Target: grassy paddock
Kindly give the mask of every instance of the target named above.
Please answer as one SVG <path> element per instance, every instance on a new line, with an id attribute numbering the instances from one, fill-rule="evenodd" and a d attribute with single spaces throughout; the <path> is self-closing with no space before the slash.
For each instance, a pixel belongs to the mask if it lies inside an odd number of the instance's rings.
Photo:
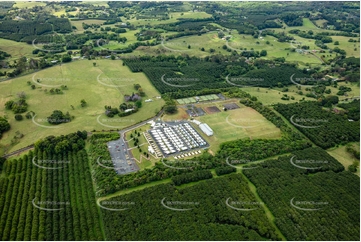
<path id="1" fill-rule="evenodd" d="M 11 56 L 8 60 L 16 60 L 23 56 L 28 57 L 33 57 L 32 50 L 33 52 L 34 48 L 30 43 L 30 45 L 23 42 L 18 42 L 10 40 L 0 38 L 0 50 L 8 53 L 12 55 Z M 5 69 L 1 70 L 4 71 L 4 70 Z"/>
<path id="2" fill-rule="evenodd" d="M 17 130 L 24 135 L 20 143 L 13 146 L 10 151 L 15 150 L 35 142 L 39 139 L 51 135 L 58 135 L 70 133 L 79 130 L 101 130 L 120 129 L 154 116 L 161 108 L 165 102 L 161 99 L 153 98 L 161 94 L 154 88 L 143 73 L 132 73 L 126 66 L 122 66 L 122 61 L 100 60 L 91 61 L 85 60 L 78 61 L 49 68 L 36 73 L 28 75 L 0 83 L 0 115 L 8 118 L 11 126 L 11 130 L 5 133 L 0 143 L 4 145 L 10 144 Z M 143 98 L 142 107 L 137 113 L 121 118 L 117 116 L 113 118 L 109 118 L 104 115 L 104 106 L 109 105 L 113 107 L 117 107 L 124 102 L 123 94 L 131 94 L 135 91 L 133 86 L 136 82 L 141 85 L 147 96 Z M 29 105 L 28 110 L 36 112 L 35 122 L 47 127 L 36 126 L 31 120 L 15 121 L 13 111 L 5 110 L 4 105 L 6 101 L 17 99 L 17 93 L 22 91 L 26 92 L 27 97 L 26 100 Z M 57 128 L 46 128 L 50 126 L 45 119 L 51 114 L 53 110 L 61 110 L 63 113 L 68 112 L 76 118 L 70 122 L 58 125 Z M 67 85 L 68 89 L 63 91 L 63 94 L 49 94 L 51 88 L 43 85 L 55 86 L 62 85 Z M 80 102 L 83 98 L 87 103 L 87 107 L 81 107 Z M 34 91 L 27 83 L 29 81 L 37 86 Z M 152 97 L 154 101 L 146 103 L 143 101 Z M 96 62 L 96 66 L 93 66 L 93 62 Z M 35 82 L 39 78 L 40 83 Z M 32 79 L 34 74 L 35 83 Z M 73 105 L 74 109 L 70 106 Z"/>
<path id="3" fill-rule="evenodd" d="M 214 130 L 214 135 L 209 137 L 206 136 L 196 127 L 203 135 L 210 144 L 211 145 L 210 149 L 215 153 L 218 149 L 219 145 L 224 142 L 233 140 L 246 138 L 255 139 L 263 138 L 272 139 L 276 139 L 281 137 L 281 131 L 259 113 L 253 109 L 238 103 L 237 104 L 241 108 L 232 110 L 224 111 L 203 116 L 197 117 L 195 119 L 207 124 Z M 217 106 L 221 111 L 223 107 L 219 102 L 216 105 L 213 103 L 206 106 Z"/>
<path id="4" fill-rule="evenodd" d="M 346 151 L 346 146 L 338 146 L 340 147 L 330 149 L 326 152 L 329 154 L 339 161 L 345 168 L 347 170 L 349 165 L 351 165 L 355 162 L 359 162 L 358 160 L 354 158 L 351 154 Z M 354 142 L 356 143 L 352 143 L 353 147 L 359 150 L 360 150 L 360 143 L 358 142 Z M 357 170 L 356 174 L 359 176 L 360 176 L 360 167 L 358 167 Z"/>

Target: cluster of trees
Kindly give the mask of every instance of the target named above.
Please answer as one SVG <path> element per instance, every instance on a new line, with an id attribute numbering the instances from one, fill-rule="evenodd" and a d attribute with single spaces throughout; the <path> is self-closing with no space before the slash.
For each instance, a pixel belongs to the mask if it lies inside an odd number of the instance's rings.
<path id="1" fill-rule="evenodd" d="M 54 17 L 50 17 L 46 22 L 35 20 L 21 20 L 23 21 L 7 20 L 3 21 L 0 27 L 0 31 L 2 32 L 2 38 L 10 39 L 18 42 L 22 41 L 24 42 L 38 38 L 37 36 L 41 35 L 50 34 L 54 31 L 61 33 L 68 33 L 72 31 L 70 21 L 67 19 L 58 18 Z"/>
<path id="2" fill-rule="evenodd" d="M 8 53 L 0 50 L 0 60 L 3 60 L 11 56 L 12 55 Z"/>
<path id="3" fill-rule="evenodd" d="M 5 109 L 10 110 L 11 110 L 16 114 L 18 114 L 23 113 L 27 111 L 28 105 L 26 101 L 26 94 L 23 92 L 19 93 L 18 94 L 18 100 L 14 101 L 15 100 L 10 100 L 5 103 Z"/>
<path id="4" fill-rule="evenodd" d="M 250 190 L 244 178 L 238 174 L 233 174 L 226 177 L 212 179 L 179 189 L 170 184 L 159 185 L 109 199 L 107 207 L 114 209 L 129 208 L 121 212 L 116 212 L 103 209 L 104 225 L 106 235 L 109 240 L 182 240 L 261 240 L 265 239 L 272 240 L 280 240 L 261 208 L 245 212 L 233 209 L 226 204 L 227 198 L 231 198 L 227 204 L 237 208 L 259 208 L 259 205 L 247 204 L 257 200 Z M 192 209 L 187 211 L 174 211 L 163 206 L 178 209 Z M 122 224 L 122 229 L 118 228 L 115 224 Z M 236 204 L 236 202 L 244 202 L 244 204 Z M 119 203 L 123 200 L 125 205 Z"/>
<path id="5" fill-rule="evenodd" d="M 360 101 L 358 100 L 353 100 L 352 102 L 346 103 L 339 103 L 337 106 L 342 108 L 347 111 L 346 112 L 345 114 L 347 117 L 347 119 L 351 119 L 355 121 L 361 120 L 360 119 Z"/>
<path id="6" fill-rule="evenodd" d="M 339 92 L 338 90 L 337 95 L 342 96 L 340 95 L 345 95 L 346 92 L 349 92 L 353 90 L 349 87 L 343 86 L 339 86 Z"/>
<path id="7" fill-rule="evenodd" d="M 359 141 L 360 138 L 359 121 L 353 122 L 348 121 L 347 117 L 342 116 L 322 109 L 320 103 L 312 101 L 288 104 L 277 104 L 273 107 L 286 118 L 289 120 L 293 117 L 293 122 L 297 124 L 294 126 L 298 129 L 317 145 L 326 149 L 341 144 L 345 144 L 354 141 Z M 314 127 L 312 128 L 306 128 L 308 127 Z"/>
<path id="8" fill-rule="evenodd" d="M 0 117 L 0 138 L 1 138 L 3 133 L 9 130 L 10 130 L 10 125 L 8 121 L 8 120 L 3 117 Z"/>
<path id="9" fill-rule="evenodd" d="M 309 77 L 309 74 L 302 71 L 292 65 L 284 64 L 284 65 L 272 67 L 264 67 L 252 70 L 251 70 L 245 74 L 243 79 L 239 83 L 242 85 L 252 86 L 267 87 L 281 87 L 286 86 L 292 84 L 290 77 L 295 73 L 294 78 L 302 78 Z M 238 82 L 234 83 L 238 84 Z"/>
<path id="10" fill-rule="evenodd" d="M 124 62 L 133 72 L 137 72 L 141 71 L 145 73 L 150 80 L 160 93 L 175 92 L 179 90 L 199 90 L 205 88 L 214 88 L 227 87 L 222 77 L 222 73 L 226 67 L 226 63 L 216 63 L 208 61 L 201 61 L 195 58 L 192 58 L 188 60 L 183 58 L 182 59 L 172 56 L 171 57 L 159 58 L 158 56 L 154 62 L 151 58 L 142 60 L 136 59 L 125 59 Z M 175 72 L 185 73 L 182 76 L 175 74 Z"/>
<path id="11" fill-rule="evenodd" d="M 70 151 L 75 152 L 79 151 L 85 147 L 85 141 L 87 137 L 87 132 L 85 131 L 77 131 L 76 133 L 72 133 L 67 135 L 56 136 L 49 136 L 36 142 L 35 144 L 35 148 L 45 151 L 50 154 L 54 154 L 52 153 L 58 154 L 65 151 L 70 152 Z"/>
<path id="12" fill-rule="evenodd" d="M 68 111 L 66 114 L 63 114 L 63 112 L 59 110 L 54 110 L 52 114 L 48 117 L 47 116 L 47 120 L 50 124 L 54 124 L 57 125 L 62 123 L 66 123 L 70 122 L 72 117 L 70 115 Z"/>
<path id="13" fill-rule="evenodd" d="M 219 176 L 232 173 L 235 172 L 236 172 L 237 169 L 235 167 L 227 166 L 225 167 L 217 167 L 215 170 L 217 176 Z"/>
<path id="14" fill-rule="evenodd" d="M 139 85 L 139 87 L 137 86 L 138 94 L 126 95 L 124 97 L 125 102 L 121 104 L 120 103 L 119 109 L 117 108 L 113 108 L 110 106 L 105 106 L 106 112 L 105 110 L 105 115 L 109 117 L 113 117 L 117 114 L 120 118 L 121 117 L 127 116 L 138 111 L 142 107 L 142 103 L 140 94 L 145 95 L 144 91 L 142 89 L 139 84 L 135 84 L 135 85 Z"/>
<path id="15" fill-rule="evenodd" d="M 360 209 L 359 190 L 360 188 L 359 177 L 344 170 L 343 166 L 336 160 L 326 152 L 320 148 L 310 148 L 303 151 L 295 152 L 290 156 L 286 156 L 280 157 L 276 160 L 268 160 L 263 163 L 257 164 L 259 168 L 243 170 L 244 173 L 257 188 L 257 192 L 262 200 L 265 202 L 273 215 L 278 218 L 274 221 L 287 240 L 358 240 L 360 231 L 360 226 L 359 215 Z M 295 166 L 290 162 L 294 155 L 293 163 L 300 166 L 307 167 L 321 167 L 321 169 L 304 169 Z M 295 160 L 310 161 L 309 163 L 296 163 Z M 312 211 L 307 211 L 307 209 L 317 209 Z M 313 172 L 312 176 L 308 175 Z M 320 163 L 324 161 L 328 163 Z"/>
<path id="16" fill-rule="evenodd" d="M 337 73 L 347 81 L 354 82 L 359 82 L 360 80 L 360 58 L 352 57 L 343 58 L 345 57 L 343 56 L 340 57 L 342 58 L 338 58 L 334 67 L 331 67 L 331 71 L 335 72 Z"/>
<path id="17" fill-rule="evenodd" d="M 301 26 L 303 25 L 303 21 L 301 16 L 299 14 L 293 13 L 286 13 L 279 16 L 279 18 L 285 22 L 288 26 Z"/>
<path id="18" fill-rule="evenodd" d="M 61 240 L 103 240 L 99 214 L 92 188 L 92 181 L 86 152 L 82 148 L 77 151 L 67 150 L 56 152 L 55 148 L 59 142 L 69 139 L 76 144 L 80 139 L 84 142 L 83 138 L 75 134 L 62 137 L 55 137 L 38 142 L 35 149 L 19 159 L 5 161 L 3 171 L 5 175 L 0 178 L 0 238 L 7 241 L 14 240 L 36 240 L 40 241 Z M 33 159 L 39 165 L 49 169 L 39 168 L 33 164 Z M 82 135 L 82 132 L 77 132 Z"/>
<path id="19" fill-rule="evenodd" d="M 174 185 L 178 186 L 184 184 L 201 180 L 209 179 L 213 178 L 213 176 L 210 170 L 200 170 L 198 171 L 194 171 L 194 172 L 177 175 L 172 177 L 171 179 L 174 184 Z"/>

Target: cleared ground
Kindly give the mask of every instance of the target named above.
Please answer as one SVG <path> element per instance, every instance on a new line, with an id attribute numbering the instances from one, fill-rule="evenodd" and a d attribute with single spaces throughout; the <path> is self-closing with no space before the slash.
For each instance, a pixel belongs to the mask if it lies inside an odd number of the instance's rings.
<path id="1" fill-rule="evenodd" d="M 20 140 L 22 144 L 17 144 L 10 148 L 10 151 L 15 150 L 33 143 L 39 139 L 51 135 L 59 135 L 81 130 L 88 130 L 86 131 L 98 130 L 121 129 L 130 125 L 154 116 L 160 110 L 164 103 L 163 100 L 153 98 L 160 95 L 158 92 L 151 84 L 143 73 L 132 73 L 126 66 L 122 66 L 122 61 L 102 60 L 91 61 L 85 60 L 81 60 L 71 63 L 60 65 L 40 71 L 35 74 L 28 75 L 0 83 L 0 115 L 8 118 L 11 126 L 11 130 L 3 135 L 1 142 L 2 145 L 9 145 L 17 130 L 25 136 Z M 143 98 L 142 107 L 138 112 L 129 116 L 121 118 L 117 116 L 110 118 L 104 115 L 104 106 L 119 107 L 120 104 L 124 102 L 124 94 L 131 94 L 135 91 L 133 86 L 136 82 L 141 85 L 147 96 Z M 17 94 L 23 90 L 27 96 L 26 100 L 29 105 L 28 110 L 34 111 L 36 115 L 34 119 L 40 126 L 33 123 L 32 120 L 25 119 L 19 122 L 15 121 L 13 111 L 5 110 L 4 105 L 6 101 L 17 99 Z M 64 113 L 68 112 L 75 117 L 71 122 L 58 125 L 57 128 L 47 128 L 48 126 L 53 127 L 46 122 L 46 118 L 51 114 L 53 110 L 60 110 Z M 59 85 L 67 85 L 68 90 L 63 90 L 64 94 L 49 94 L 51 87 L 59 88 Z M 83 98 L 87 103 L 87 107 L 81 107 L 80 102 Z M 27 83 L 29 81 L 37 87 L 34 91 Z M 146 103 L 143 100 L 151 98 L 155 101 Z M 96 62 L 96 67 L 93 66 L 93 62 Z M 35 82 L 39 79 L 40 83 Z M 73 105 L 74 109 L 70 106 Z"/>

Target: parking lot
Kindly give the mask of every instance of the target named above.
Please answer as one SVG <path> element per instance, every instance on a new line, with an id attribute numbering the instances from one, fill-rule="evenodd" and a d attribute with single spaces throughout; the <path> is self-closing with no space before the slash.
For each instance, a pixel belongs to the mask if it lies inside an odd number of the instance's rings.
<path id="1" fill-rule="evenodd" d="M 130 152 L 127 149 L 127 147 L 122 138 L 119 139 L 114 141 L 111 141 L 107 143 L 110 154 L 114 167 L 115 171 L 119 174 L 125 174 L 137 171 L 139 168 L 137 165 L 135 160 L 130 156 Z"/>

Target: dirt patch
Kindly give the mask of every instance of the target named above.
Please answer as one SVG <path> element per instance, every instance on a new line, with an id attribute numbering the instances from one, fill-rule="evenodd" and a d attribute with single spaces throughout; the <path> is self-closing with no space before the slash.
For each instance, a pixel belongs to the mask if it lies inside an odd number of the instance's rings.
<path id="1" fill-rule="evenodd" d="M 221 112 L 218 107 L 214 106 L 210 106 L 212 107 L 206 107 L 205 109 L 208 114 L 211 114 Z"/>

